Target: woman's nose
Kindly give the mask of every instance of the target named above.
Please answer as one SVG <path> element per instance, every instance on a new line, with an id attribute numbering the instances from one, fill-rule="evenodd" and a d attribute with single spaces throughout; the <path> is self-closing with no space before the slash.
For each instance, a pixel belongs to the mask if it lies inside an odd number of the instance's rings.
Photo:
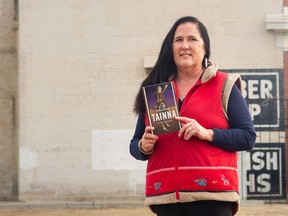
<path id="1" fill-rule="evenodd" d="M 190 49 L 189 43 L 188 43 L 184 41 L 182 45 L 182 49 L 186 50 L 189 49 Z"/>

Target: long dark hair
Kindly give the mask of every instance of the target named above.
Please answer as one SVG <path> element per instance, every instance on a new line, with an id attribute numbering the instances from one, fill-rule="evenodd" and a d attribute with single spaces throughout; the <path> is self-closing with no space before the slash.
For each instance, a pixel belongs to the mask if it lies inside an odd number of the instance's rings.
<path id="1" fill-rule="evenodd" d="M 134 112 L 137 114 L 145 114 L 145 104 L 143 96 L 142 87 L 144 86 L 161 83 L 162 82 L 167 82 L 172 75 L 176 75 L 177 71 L 176 65 L 173 58 L 173 41 L 175 32 L 178 26 L 184 23 L 189 22 L 197 24 L 201 36 L 204 42 L 205 50 L 205 56 L 208 60 L 210 56 L 210 41 L 208 33 L 206 28 L 203 23 L 196 18 L 191 16 L 187 16 L 181 18 L 177 20 L 168 33 L 163 41 L 159 56 L 154 66 L 149 74 L 146 78 L 141 84 L 139 91 L 138 91 L 134 105 Z M 204 65 L 204 58 L 202 63 Z"/>

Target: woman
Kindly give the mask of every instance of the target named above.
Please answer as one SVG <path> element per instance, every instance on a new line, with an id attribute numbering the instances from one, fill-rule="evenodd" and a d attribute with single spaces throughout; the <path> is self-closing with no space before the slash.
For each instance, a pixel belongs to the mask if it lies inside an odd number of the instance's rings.
<path id="1" fill-rule="evenodd" d="M 231 76 L 218 70 L 217 64 L 209 60 L 210 54 L 210 43 L 208 33 L 205 27 L 196 17 L 184 17 L 176 21 L 164 40 L 157 62 L 151 72 L 142 84 L 135 101 L 134 111 L 138 114 L 138 119 L 135 132 L 130 144 L 130 154 L 138 160 L 148 160 L 146 180 L 146 196 L 145 203 L 159 216 L 201 215 L 218 216 L 234 215 L 238 211 L 239 203 L 239 194 L 237 167 L 237 151 L 252 149 L 255 143 L 256 135 L 254 127 L 245 101 L 236 85 L 240 80 L 240 76 Z M 180 116 L 176 118 L 182 123 L 181 131 L 158 135 L 151 134 L 154 128 L 149 126 L 145 110 L 145 106 L 141 88 L 144 86 L 168 81 L 172 81 L 176 90 L 176 94 Z"/>

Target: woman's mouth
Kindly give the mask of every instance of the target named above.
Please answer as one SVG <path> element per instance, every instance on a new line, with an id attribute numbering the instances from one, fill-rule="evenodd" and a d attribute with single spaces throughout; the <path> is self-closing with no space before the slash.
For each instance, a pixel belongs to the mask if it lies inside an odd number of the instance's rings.
<path id="1" fill-rule="evenodd" d="M 187 56 L 185 55 L 189 56 L 192 56 L 192 54 L 188 53 L 183 53 L 179 55 L 182 56 Z"/>

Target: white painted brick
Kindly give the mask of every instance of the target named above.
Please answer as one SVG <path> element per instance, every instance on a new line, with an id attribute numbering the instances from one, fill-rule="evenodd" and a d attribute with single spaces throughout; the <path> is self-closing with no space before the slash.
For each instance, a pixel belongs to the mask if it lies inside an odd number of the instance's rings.
<path id="1" fill-rule="evenodd" d="M 64 196 L 112 196 L 117 192 L 128 196 L 143 195 L 144 183 L 140 178 L 145 171 L 142 167 L 134 170 L 93 170 L 91 151 L 93 140 L 92 131 L 134 130 L 136 119 L 132 112 L 134 100 L 140 84 L 146 75 L 144 64 L 144 56 L 157 56 L 163 39 L 175 20 L 185 15 L 194 15 L 205 23 L 211 36 L 212 57 L 223 69 L 262 68 L 283 68 L 282 53 L 274 48 L 274 34 L 265 29 L 265 13 L 280 13 L 282 9 L 282 0 L 207 1 L 189 1 L 185 0 L 175 1 L 149 1 L 77 0 L 27 0 L 19 2 L 20 19 L 19 38 L 19 146 L 38 153 L 38 167 L 20 171 L 20 197 L 43 196 L 59 197 Z M 110 143 L 106 141 L 100 145 L 118 146 L 116 142 Z M 130 157 L 127 142 L 127 152 L 123 156 Z"/>

